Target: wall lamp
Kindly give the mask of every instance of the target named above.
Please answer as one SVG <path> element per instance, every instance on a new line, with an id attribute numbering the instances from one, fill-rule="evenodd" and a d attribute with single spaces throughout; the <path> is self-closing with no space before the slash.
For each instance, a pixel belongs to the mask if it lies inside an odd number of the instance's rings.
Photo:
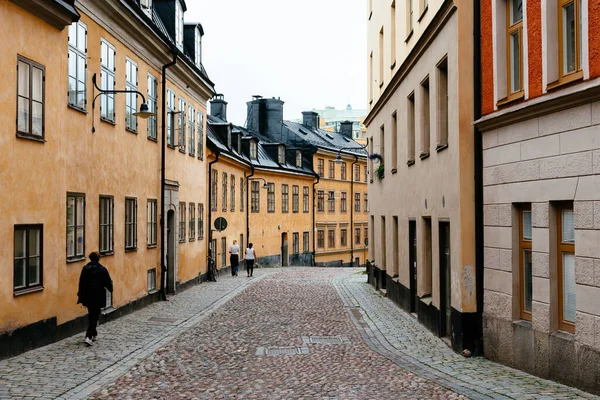
<path id="1" fill-rule="evenodd" d="M 104 90 L 98 87 L 96 79 L 96 74 L 95 72 L 92 78 L 94 91 L 93 94 L 95 94 L 93 99 L 92 106 L 93 111 L 92 116 L 92 132 L 95 132 L 94 119 L 95 102 L 98 97 L 103 94 L 129 93 L 135 93 L 142 97 L 142 103 L 138 112 L 133 113 L 134 116 L 144 119 L 154 116 L 156 116 L 156 113 L 150 111 L 145 99 L 144 95 L 140 92 L 135 90 Z M 98 90 L 100 93 L 96 94 L 94 90 Z"/>
<path id="2" fill-rule="evenodd" d="M 335 160 L 334 158 L 334 162 L 339 163 L 343 162 L 343 160 L 341 156 L 342 151 L 345 150 L 364 150 L 368 152 L 366 149 L 368 145 L 368 139 L 367 137 L 367 142 L 364 146 L 358 147 L 346 147 L 338 149 L 338 150 Z M 371 156 L 375 156 L 374 155 L 370 155 L 369 157 L 371 160 Z"/>
<path id="3" fill-rule="evenodd" d="M 258 178 L 252 178 L 247 180 L 249 181 L 262 180 L 264 183 L 262 187 L 264 189 L 268 189 L 269 187 L 269 186 L 266 180 L 262 178 L 256 177 Z"/>

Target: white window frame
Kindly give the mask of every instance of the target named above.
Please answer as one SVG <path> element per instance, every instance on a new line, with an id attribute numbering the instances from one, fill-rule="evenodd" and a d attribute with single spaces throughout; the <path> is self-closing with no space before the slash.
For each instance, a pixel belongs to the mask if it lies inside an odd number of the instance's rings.
<path id="1" fill-rule="evenodd" d="M 100 80 L 100 88 L 103 90 L 115 90 L 116 86 L 116 52 L 115 47 L 106 40 L 102 38 L 101 41 L 101 57 Z M 116 116 L 115 101 L 115 93 L 107 93 L 100 96 L 100 119 L 107 122 L 114 124 Z M 106 50 L 106 57 L 102 57 L 102 53 Z M 112 104 L 112 114 L 110 112 Z"/>
<path id="2" fill-rule="evenodd" d="M 125 93 L 126 97 L 126 114 L 125 112 L 126 129 L 137 133 L 138 123 L 137 116 L 133 115 L 137 110 L 137 93 Z M 126 90 L 134 92 L 138 90 L 138 70 L 137 63 L 126 56 Z"/>
<path id="3" fill-rule="evenodd" d="M 147 99 L 148 103 L 149 111 L 155 113 L 155 115 L 148 118 L 147 123 L 148 138 L 153 140 L 157 140 L 157 118 L 158 90 L 158 80 L 152 74 L 148 74 L 148 78 L 147 80 L 148 84 Z"/>
<path id="4" fill-rule="evenodd" d="M 68 74 L 69 80 L 68 85 L 69 89 L 68 102 L 69 106 L 85 111 L 87 103 L 86 99 L 87 77 L 87 27 L 83 22 L 79 21 L 71 24 L 68 31 L 69 33 L 68 39 L 69 45 L 68 55 L 69 61 Z M 75 101 L 72 101 L 71 88 L 72 83 L 74 83 Z M 83 96 L 82 101 L 77 101 L 77 93 L 83 92 Z M 84 38 L 80 38 L 81 34 L 84 34 Z M 83 73 L 79 70 L 82 68 L 84 69 Z M 72 57 L 75 61 L 71 61 Z"/>

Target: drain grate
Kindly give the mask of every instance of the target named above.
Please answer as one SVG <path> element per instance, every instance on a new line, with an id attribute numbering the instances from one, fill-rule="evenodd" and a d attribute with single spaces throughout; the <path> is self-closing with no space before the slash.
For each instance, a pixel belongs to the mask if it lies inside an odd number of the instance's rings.
<path id="1" fill-rule="evenodd" d="M 267 347 L 269 348 L 259 347 L 256 352 L 256 355 L 263 356 L 289 356 L 294 355 L 309 354 L 309 350 L 307 347 L 289 346 L 281 346 L 279 347 Z"/>
<path id="2" fill-rule="evenodd" d="M 302 337 L 304 343 L 313 344 L 338 345 L 341 344 L 348 344 L 351 342 L 347 336 L 311 336 L 309 337 Z"/>
<path id="3" fill-rule="evenodd" d="M 166 323 L 167 324 L 174 324 L 179 321 L 177 318 L 156 317 L 155 317 L 152 317 L 147 320 L 149 321 Z"/>

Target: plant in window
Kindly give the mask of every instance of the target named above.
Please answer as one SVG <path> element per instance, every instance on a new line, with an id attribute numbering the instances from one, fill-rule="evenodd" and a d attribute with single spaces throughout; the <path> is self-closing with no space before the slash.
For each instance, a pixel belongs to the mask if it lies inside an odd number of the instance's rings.
<path id="1" fill-rule="evenodd" d="M 384 164 L 380 164 L 374 171 L 376 177 L 380 180 L 382 180 L 384 177 L 384 173 L 385 169 L 384 168 Z"/>

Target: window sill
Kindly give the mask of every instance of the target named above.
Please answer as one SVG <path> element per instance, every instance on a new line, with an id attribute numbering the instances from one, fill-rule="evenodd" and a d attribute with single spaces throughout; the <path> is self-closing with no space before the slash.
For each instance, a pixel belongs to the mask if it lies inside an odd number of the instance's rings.
<path id="1" fill-rule="evenodd" d="M 524 91 L 521 90 L 520 92 L 514 93 L 503 99 L 500 100 L 495 104 L 499 107 L 501 107 L 514 102 L 524 99 Z"/>
<path id="2" fill-rule="evenodd" d="M 414 159 L 410 159 L 407 161 L 407 165 L 410 166 L 414 165 L 415 164 L 415 160 Z"/>
<path id="3" fill-rule="evenodd" d="M 17 132 L 16 135 L 16 137 L 23 139 L 31 140 L 32 141 L 42 143 L 46 143 L 46 140 L 42 137 L 35 135 L 34 135 L 27 133 Z"/>
<path id="4" fill-rule="evenodd" d="M 275 213 L 275 211 L 274 210 L 270 211 L 272 210 L 268 210 L 267 213 Z"/>
<path id="5" fill-rule="evenodd" d="M 189 156 L 195 158 L 195 154 L 193 153 L 189 153 Z"/>
<path id="6" fill-rule="evenodd" d="M 413 36 L 414 30 L 411 29 L 411 30 L 408 34 L 405 40 L 405 43 L 407 43 L 411 38 Z"/>
<path id="7" fill-rule="evenodd" d="M 199 237 L 198 240 L 204 240 L 204 237 Z"/>
<path id="8" fill-rule="evenodd" d="M 418 22 L 420 23 L 423 18 L 427 12 L 428 10 L 428 6 L 427 4 L 421 13 L 417 21 Z"/>
<path id="9" fill-rule="evenodd" d="M 392 70 L 396 67 L 396 60 L 394 60 L 390 67 L 391 71 Z"/>
<path id="10" fill-rule="evenodd" d="M 370 99 L 369 104 L 370 105 L 372 105 L 373 101 L 373 99 Z"/>
<path id="11" fill-rule="evenodd" d="M 397 172 L 397 168 L 392 168 L 391 171 L 392 174 L 396 174 Z"/>
<path id="12" fill-rule="evenodd" d="M 138 133 L 138 131 L 130 128 L 126 128 L 126 131 L 137 135 Z"/>
<path id="13" fill-rule="evenodd" d="M 137 252 L 138 248 L 137 250 L 137 246 L 136 248 L 126 248 L 125 251 L 126 253 L 131 252 Z"/>
<path id="14" fill-rule="evenodd" d="M 114 251 L 109 251 L 107 252 L 100 252 L 100 254 L 102 257 L 111 256 L 115 254 Z"/>
<path id="15" fill-rule="evenodd" d="M 86 109 L 83 109 L 74 105 L 70 104 L 68 104 L 68 108 L 73 110 L 87 115 L 87 113 Z"/>
<path id="16" fill-rule="evenodd" d="M 15 290 L 13 294 L 14 297 L 17 297 L 37 292 L 43 291 L 45 287 L 41 286 L 35 286 L 37 287 L 32 287 L 24 289 Z"/>
<path id="17" fill-rule="evenodd" d="M 147 139 L 153 142 L 158 143 L 158 142 L 157 138 L 149 137 L 147 137 Z"/>
<path id="18" fill-rule="evenodd" d="M 528 328 L 531 329 L 532 327 L 532 322 L 528 320 L 522 319 L 521 320 L 513 321 L 513 325 L 517 325 L 524 328 Z"/>
<path id="19" fill-rule="evenodd" d="M 68 262 L 66 263 L 73 263 L 87 260 L 85 256 L 79 256 L 77 257 L 68 257 L 66 261 Z"/>
<path id="20" fill-rule="evenodd" d="M 112 313 L 117 310 L 112 306 L 109 306 L 109 307 L 102 309 L 101 312 L 102 315 L 108 315 Z"/>
<path id="21" fill-rule="evenodd" d="M 158 293 L 158 290 L 157 289 L 153 289 L 149 291 L 148 290 L 148 295 L 152 295 Z"/>
<path id="22" fill-rule="evenodd" d="M 173 145 L 169 144 L 167 144 L 167 148 L 169 148 L 174 150 L 177 148 Z"/>
<path id="23" fill-rule="evenodd" d="M 199 160 L 203 161 L 203 157 L 201 156 L 199 156 L 198 159 Z"/>
<path id="24" fill-rule="evenodd" d="M 179 151 L 180 153 L 184 154 L 186 153 L 186 149 L 185 148 L 181 148 L 180 146 Z"/>
<path id="25" fill-rule="evenodd" d="M 155 244 L 151 244 L 153 245 L 147 245 L 147 249 L 153 249 L 157 248 L 157 245 Z"/>
<path id="26" fill-rule="evenodd" d="M 440 152 L 448 148 L 448 144 L 438 144 L 436 147 L 436 151 L 439 152 Z"/>
<path id="27" fill-rule="evenodd" d="M 181 244 L 186 243 L 186 240 L 179 240 L 179 242 L 177 243 Z"/>
<path id="28" fill-rule="evenodd" d="M 429 158 L 430 154 L 429 152 L 422 152 L 419 156 L 420 159 L 423 160 Z"/>
<path id="29" fill-rule="evenodd" d="M 384 84 L 384 81 L 383 81 L 379 84 L 379 88 L 382 88 Z"/>
<path id="30" fill-rule="evenodd" d="M 563 76 L 563 77 L 556 81 L 547 85 L 546 89 L 548 90 L 546 91 L 551 91 L 579 80 L 583 80 L 583 71 L 579 71 Z"/>
<path id="31" fill-rule="evenodd" d="M 117 126 L 116 125 L 115 121 L 112 121 L 108 119 L 104 118 L 101 117 L 100 120 L 102 122 L 109 124 L 113 126 Z"/>
<path id="32" fill-rule="evenodd" d="M 373 12 L 371 10 L 368 17 L 368 20 L 371 20 Z"/>

